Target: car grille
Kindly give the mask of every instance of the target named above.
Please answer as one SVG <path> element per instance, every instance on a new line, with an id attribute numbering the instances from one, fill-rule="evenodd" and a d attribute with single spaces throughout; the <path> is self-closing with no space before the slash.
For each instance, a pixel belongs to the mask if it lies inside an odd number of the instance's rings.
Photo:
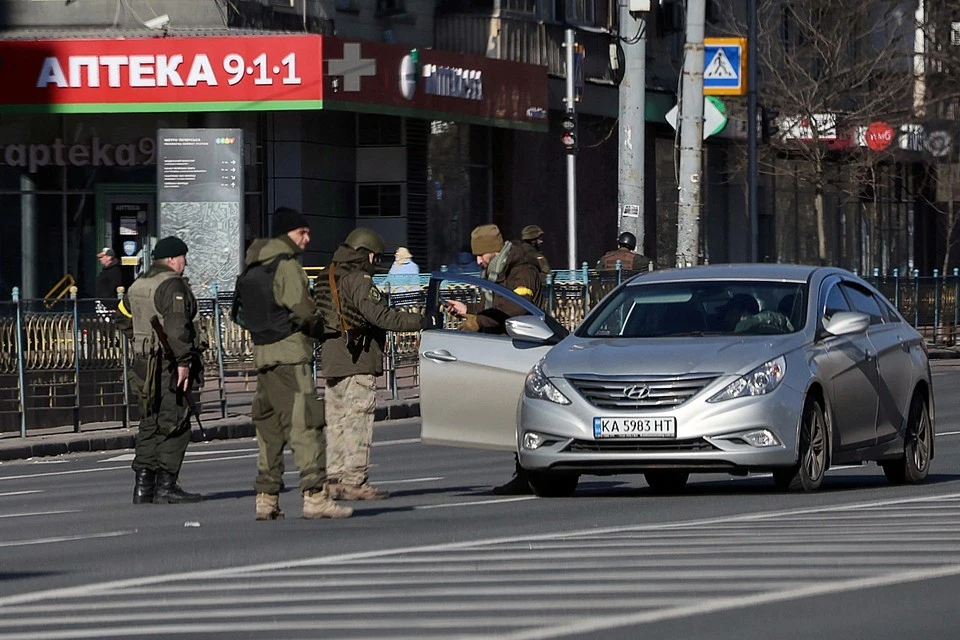
<path id="1" fill-rule="evenodd" d="M 581 376 L 566 378 L 587 401 L 597 408 L 620 410 L 671 408 L 680 405 L 692 397 L 718 377 L 719 374 L 690 374 L 678 376 L 664 376 L 636 378 L 589 377 Z"/>
<path id="2" fill-rule="evenodd" d="M 675 452 L 714 451 L 720 450 L 702 437 L 693 439 L 669 440 L 656 441 L 652 440 L 637 441 L 611 440 L 596 441 L 575 439 L 564 448 L 564 452 L 577 453 L 652 453 Z"/>

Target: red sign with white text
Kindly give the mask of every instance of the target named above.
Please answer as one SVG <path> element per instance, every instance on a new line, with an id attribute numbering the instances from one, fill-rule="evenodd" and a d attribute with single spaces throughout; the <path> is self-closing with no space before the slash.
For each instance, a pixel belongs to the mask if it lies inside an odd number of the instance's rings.
<path id="1" fill-rule="evenodd" d="M 36 111 L 41 104 L 44 111 L 65 112 L 199 111 L 221 108 L 232 110 L 318 109 L 322 104 L 321 37 L 313 35 L 227 37 L 22 41 L 0 41 L 0 111 Z"/>

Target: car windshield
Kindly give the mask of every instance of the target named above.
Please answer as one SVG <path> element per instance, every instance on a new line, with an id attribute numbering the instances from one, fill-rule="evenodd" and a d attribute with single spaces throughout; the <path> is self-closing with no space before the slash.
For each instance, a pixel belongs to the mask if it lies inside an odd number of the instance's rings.
<path id="1" fill-rule="evenodd" d="M 786 334 L 801 330 L 805 322 L 807 303 L 807 285 L 803 283 L 758 280 L 752 281 L 701 281 L 637 284 L 626 285 L 588 317 L 578 332 L 582 337 L 609 337 L 640 338 L 677 336 Z"/>

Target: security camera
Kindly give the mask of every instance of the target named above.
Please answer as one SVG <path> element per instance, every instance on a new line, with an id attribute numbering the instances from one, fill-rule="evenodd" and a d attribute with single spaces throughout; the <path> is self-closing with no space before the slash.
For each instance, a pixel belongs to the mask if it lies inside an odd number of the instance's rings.
<path id="1" fill-rule="evenodd" d="M 144 26 L 150 29 L 157 30 L 161 29 L 167 26 L 170 20 L 168 14 L 163 14 L 153 18 L 145 21 Z"/>

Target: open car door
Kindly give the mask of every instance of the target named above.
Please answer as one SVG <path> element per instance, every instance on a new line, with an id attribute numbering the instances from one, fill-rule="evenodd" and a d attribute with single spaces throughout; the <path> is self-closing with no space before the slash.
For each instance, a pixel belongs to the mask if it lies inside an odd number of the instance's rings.
<path id="1" fill-rule="evenodd" d="M 504 287 L 480 278 L 439 272 L 432 274 L 427 296 L 427 310 L 440 308 L 442 292 L 441 282 L 453 282 L 471 285 L 507 296 L 549 326 L 555 335 L 545 340 L 512 338 L 508 335 L 469 332 L 447 329 L 422 331 L 419 351 L 421 415 L 422 423 L 421 439 L 423 443 L 495 450 L 515 451 L 517 410 L 526 375 L 554 344 L 567 334 L 566 330 L 542 310 Z"/>

